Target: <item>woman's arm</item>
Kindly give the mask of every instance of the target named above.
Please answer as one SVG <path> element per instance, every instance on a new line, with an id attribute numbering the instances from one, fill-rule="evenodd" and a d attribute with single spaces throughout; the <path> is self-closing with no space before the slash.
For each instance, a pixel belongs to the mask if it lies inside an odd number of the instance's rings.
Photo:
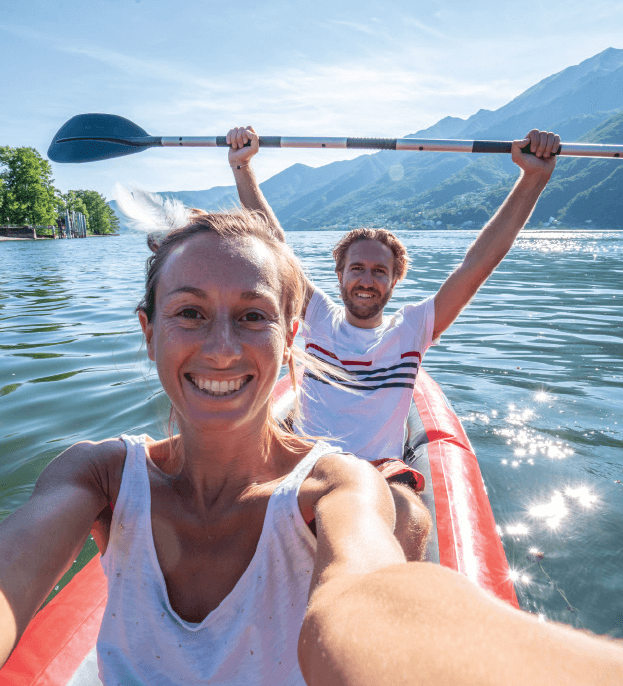
<path id="1" fill-rule="evenodd" d="M 439 565 L 421 562 L 405 563 L 403 552 L 393 535 L 393 501 L 384 480 L 368 464 L 350 465 L 345 456 L 335 456 L 330 460 L 320 460 L 313 477 L 323 478 L 331 485 L 316 503 L 318 549 L 308 609 L 299 638 L 299 663 L 308 686 L 395 686 L 423 684 L 431 686 L 535 686 L 543 684 L 564 684 L 570 686 L 613 686 L 623 684 L 623 649 L 618 642 L 603 639 L 560 625 L 539 622 L 535 616 L 515 609 L 482 590 L 465 577 Z"/>
<path id="2" fill-rule="evenodd" d="M 321 459 L 314 468 L 313 477 L 321 494 L 317 499 L 313 508 L 316 523 L 317 541 L 317 551 L 310 589 L 310 598 L 314 597 L 315 592 L 331 579 L 340 579 L 372 572 L 384 567 L 405 561 L 404 552 L 393 534 L 396 515 L 394 501 L 385 479 L 367 462 L 348 454 L 336 454 Z"/>
<path id="3" fill-rule="evenodd" d="M 32 618 L 60 578 L 77 557 L 97 516 L 108 504 L 105 462 L 112 457 L 117 458 L 125 456 L 125 447 L 117 441 L 109 441 L 104 444 L 82 443 L 74 445 L 49 464 L 41 475 L 30 498 L 25 505 L 0 523 L 0 667 L 4 664 Z"/>

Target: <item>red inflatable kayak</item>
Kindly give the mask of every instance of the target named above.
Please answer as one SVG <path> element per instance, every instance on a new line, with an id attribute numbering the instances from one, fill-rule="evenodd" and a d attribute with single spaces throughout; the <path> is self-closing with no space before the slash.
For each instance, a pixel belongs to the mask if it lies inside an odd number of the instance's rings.
<path id="1" fill-rule="evenodd" d="M 434 528 L 427 555 L 428 559 L 458 571 L 483 588 L 515 606 L 517 601 L 504 551 L 499 537 L 476 457 L 460 422 L 440 388 L 422 368 L 418 375 L 409 419 L 405 460 L 425 476 L 426 488 L 422 495 L 433 516 Z M 55 598 L 36 615 L 12 655 L 0 672 L 0 686 L 98 686 L 95 644 L 106 602 L 106 581 L 97 556 L 89 562 Z M 275 414 L 285 417 L 294 397 L 288 379 L 284 378 L 274 387 Z"/>

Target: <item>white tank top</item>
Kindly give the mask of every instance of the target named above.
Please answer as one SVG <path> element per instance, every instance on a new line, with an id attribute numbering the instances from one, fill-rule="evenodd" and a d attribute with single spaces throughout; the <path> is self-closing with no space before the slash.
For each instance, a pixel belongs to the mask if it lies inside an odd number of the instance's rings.
<path id="1" fill-rule="evenodd" d="M 185 621 L 172 609 L 154 546 L 151 523 L 151 498 L 144 436 L 121 436 L 128 449 L 118 498 L 114 510 L 108 547 L 101 561 L 108 583 L 108 599 L 97 643 L 99 675 L 105 686 L 161 686 L 207 684 L 257 686 L 305 686 L 297 658 L 297 643 L 305 611 L 316 550 L 316 540 L 302 517 L 298 502 L 299 488 L 321 456 L 337 450 L 320 441 L 278 486 L 270 497 L 260 538 L 251 562 L 229 595 L 199 625 Z"/>

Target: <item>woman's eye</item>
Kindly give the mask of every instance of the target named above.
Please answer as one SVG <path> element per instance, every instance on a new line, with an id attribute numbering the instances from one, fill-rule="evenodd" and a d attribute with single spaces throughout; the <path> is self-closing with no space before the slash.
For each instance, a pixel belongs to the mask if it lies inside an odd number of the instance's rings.
<path id="1" fill-rule="evenodd" d="M 257 312 L 250 312 L 243 315 L 242 320 L 248 322 L 259 322 L 265 320 L 264 316 Z"/>

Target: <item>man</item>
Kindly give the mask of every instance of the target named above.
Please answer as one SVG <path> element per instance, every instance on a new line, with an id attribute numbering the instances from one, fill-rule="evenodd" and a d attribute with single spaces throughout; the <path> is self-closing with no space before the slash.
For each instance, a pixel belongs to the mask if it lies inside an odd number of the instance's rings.
<path id="1" fill-rule="evenodd" d="M 350 374 L 353 383 L 342 383 L 344 391 L 313 374 L 305 374 L 301 397 L 303 422 L 299 429 L 309 435 L 329 436 L 332 441 L 358 456 L 374 463 L 389 481 L 397 508 L 396 534 L 410 560 L 422 559 L 431 519 L 420 500 L 406 486 L 390 481 L 402 475 L 411 476 L 416 492 L 424 487 L 422 475 L 402 463 L 405 429 L 417 372 L 426 351 L 453 322 L 505 256 L 530 216 L 555 167 L 560 139 L 556 134 L 535 130 L 512 144 L 512 158 L 521 170 L 518 181 L 496 214 L 486 225 L 468 251 L 461 265 L 449 276 L 436 295 L 420 303 L 406 305 L 389 317 L 383 313 L 396 285 L 407 273 L 408 252 L 396 237 L 383 229 L 359 229 L 349 232 L 336 246 L 334 253 L 343 306 L 335 305 L 328 296 L 308 282 L 302 333 L 308 352 Z M 241 202 L 245 208 L 263 212 L 279 227 L 278 222 L 261 191 L 250 166 L 251 160 L 259 149 L 258 136 L 251 127 L 233 129 L 228 133 L 229 155 Z M 520 149 L 529 143 L 532 154 L 523 154 Z M 286 234 L 279 228 L 283 241 Z"/>

